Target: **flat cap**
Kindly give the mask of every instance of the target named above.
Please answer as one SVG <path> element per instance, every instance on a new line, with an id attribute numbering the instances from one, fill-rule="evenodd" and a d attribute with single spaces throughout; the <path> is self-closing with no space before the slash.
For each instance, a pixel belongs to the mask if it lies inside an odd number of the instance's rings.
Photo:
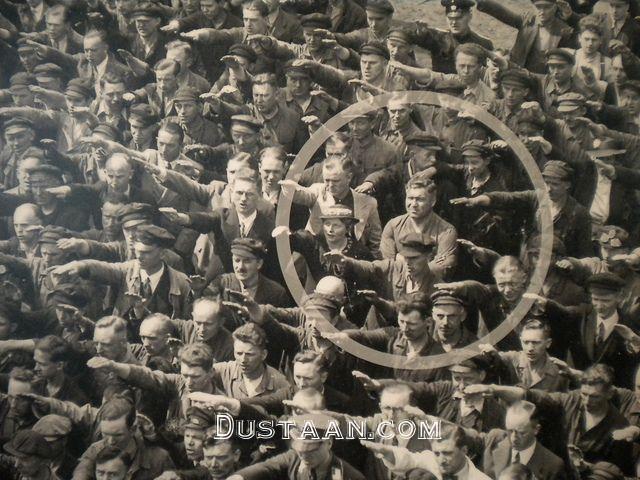
<path id="1" fill-rule="evenodd" d="M 37 85 L 37 81 L 34 75 L 26 72 L 18 72 L 10 77 L 9 81 L 10 89 L 14 87 L 19 87 L 24 88 L 33 85 Z"/>
<path id="2" fill-rule="evenodd" d="M 53 453 L 51 447 L 42 434 L 39 433 L 32 430 L 19 430 L 12 438 L 9 442 L 4 444 L 4 450 L 13 456 L 20 457 L 33 456 L 48 459 L 53 457 Z"/>
<path id="3" fill-rule="evenodd" d="M 38 240 L 38 244 L 56 244 L 58 240 L 65 238 L 71 238 L 74 236 L 74 232 L 72 232 L 63 227 L 51 225 L 46 225 L 40 232 Z"/>
<path id="4" fill-rule="evenodd" d="M 587 280 L 587 286 L 589 290 L 601 290 L 615 292 L 620 291 L 625 285 L 624 280 L 614 273 L 608 272 L 603 272 L 590 276 Z"/>
<path id="5" fill-rule="evenodd" d="M 353 223 L 358 223 L 359 219 L 354 216 L 353 212 L 350 208 L 339 205 L 334 205 L 330 206 L 327 206 L 323 208 L 320 215 L 320 219 L 324 220 L 327 219 L 339 219 L 347 221 Z"/>
<path id="6" fill-rule="evenodd" d="M 390 53 L 386 45 L 380 42 L 375 41 L 371 41 L 366 43 L 361 46 L 359 51 L 360 55 L 375 55 L 383 57 L 388 60 L 390 59 Z"/>
<path id="7" fill-rule="evenodd" d="M 249 128 L 253 130 L 257 133 L 261 130 L 263 126 L 263 122 L 257 118 L 250 115 L 239 114 L 231 116 L 231 120 L 232 124 L 241 125 Z"/>
<path id="8" fill-rule="evenodd" d="M 303 28 L 318 28 L 328 30 L 332 28 L 331 20 L 329 16 L 321 13 L 313 13 L 311 14 L 305 15 L 300 18 L 300 23 Z"/>
<path id="9" fill-rule="evenodd" d="M 244 257 L 249 257 L 259 259 L 266 257 L 267 249 L 263 242 L 253 238 L 245 237 L 243 238 L 237 238 L 233 240 L 230 249 L 232 254 Z"/>
<path id="10" fill-rule="evenodd" d="M 392 28 L 387 35 L 387 40 L 391 40 L 400 42 L 408 44 L 412 44 L 409 33 L 407 30 L 400 28 Z"/>
<path id="11" fill-rule="evenodd" d="M 567 63 L 573 65 L 575 62 L 575 57 L 571 52 L 566 49 L 562 48 L 554 48 L 547 50 L 546 55 L 547 60 L 547 64 L 560 63 Z"/>
<path id="12" fill-rule="evenodd" d="M 367 0 L 365 9 L 368 10 L 386 14 L 390 15 L 394 13 L 395 9 L 389 0 Z"/>
<path id="13" fill-rule="evenodd" d="M 188 101 L 199 102 L 200 100 L 199 96 L 200 92 L 196 89 L 192 87 L 184 86 L 186 87 L 180 87 L 175 93 L 173 98 L 174 102 L 183 101 Z"/>
<path id="14" fill-rule="evenodd" d="M 558 112 L 571 112 L 586 105 L 586 97 L 579 93 L 574 92 L 570 92 L 565 94 L 558 96 L 556 100 Z"/>
<path id="15" fill-rule="evenodd" d="M 304 298 L 303 305 L 304 308 L 312 308 L 310 309 L 318 308 L 331 311 L 333 312 L 338 311 L 342 308 L 342 303 L 337 299 L 332 296 L 314 292 L 314 293 L 309 294 Z"/>
<path id="16" fill-rule="evenodd" d="M 621 92 L 625 90 L 631 90 L 635 92 L 636 94 L 640 95 L 640 80 L 626 80 L 620 85 L 619 89 Z"/>
<path id="17" fill-rule="evenodd" d="M 163 19 L 165 16 L 165 12 L 160 6 L 150 2 L 141 2 L 132 10 L 130 14 L 130 18 L 134 19 L 140 17 L 158 18 Z"/>
<path id="18" fill-rule="evenodd" d="M 441 0 L 441 4 L 445 9 L 447 16 L 460 16 L 465 13 L 469 11 L 475 4 L 475 2 L 471 0 Z"/>
<path id="19" fill-rule="evenodd" d="M 65 95 L 72 97 L 76 97 L 89 98 L 93 96 L 94 92 L 92 85 L 84 79 L 80 78 L 74 78 L 68 82 L 65 91 Z"/>
<path id="20" fill-rule="evenodd" d="M 571 181 L 574 171 L 567 163 L 562 161 L 556 160 L 550 160 L 544 165 L 542 173 L 543 177 L 556 178 L 566 181 Z"/>
<path id="21" fill-rule="evenodd" d="M 80 309 L 85 307 L 89 302 L 89 298 L 84 289 L 77 284 L 71 283 L 59 283 L 54 288 L 47 296 L 47 302 L 53 302 L 54 304 L 69 305 Z"/>
<path id="22" fill-rule="evenodd" d="M 461 298 L 450 291 L 444 290 L 436 290 L 431 296 L 431 301 L 433 306 L 440 305 L 455 305 L 465 307 L 466 305 L 462 298 Z"/>
<path id="23" fill-rule="evenodd" d="M 154 111 L 150 105 L 144 103 L 140 103 L 131 106 L 129 110 L 129 123 L 132 125 L 142 127 L 146 127 L 157 124 L 159 122 L 159 118 Z"/>
<path id="24" fill-rule="evenodd" d="M 413 258 L 429 254 L 433 249 L 433 245 L 425 243 L 422 236 L 417 234 L 408 234 L 400 239 L 400 247 L 398 253 L 407 258 Z"/>
<path id="25" fill-rule="evenodd" d="M 599 137 L 593 140 L 593 149 L 586 152 L 594 158 L 605 158 L 623 154 L 627 151 L 624 147 L 624 143 L 622 141 L 609 137 L 600 139 Z"/>
<path id="26" fill-rule="evenodd" d="M 36 78 L 48 78 L 52 77 L 57 78 L 63 78 L 65 75 L 63 69 L 59 65 L 52 63 L 46 63 L 38 65 L 34 68 L 34 74 Z"/>
<path id="27" fill-rule="evenodd" d="M 311 78 L 311 72 L 310 68 L 305 65 L 301 65 L 300 63 L 295 60 L 290 60 L 285 63 L 284 67 L 284 71 L 285 75 L 295 77 Z"/>
<path id="28" fill-rule="evenodd" d="M 32 121 L 24 117 L 18 116 L 9 119 L 4 122 L 3 126 L 5 133 L 10 132 L 15 132 L 23 130 L 28 129 L 34 130 L 34 125 Z"/>
<path id="29" fill-rule="evenodd" d="M 610 225 L 601 227 L 599 236 L 597 240 L 600 245 L 611 248 L 618 248 L 626 246 L 629 239 L 629 233 L 624 229 L 618 226 Z"/>
<path id="30" fill-rule="evenodd" d="M 532 84 L 532 80 L 531 77 L 527 71 L 520 68 L 512 68 L 501 72 L 499 76 L 499 80 L 501 84 L 505 84 L 518 86 L 526 88 L 531 88 Z"/>
<path id="31" fill-rule="evenodd" d="M 408 137 L 404 142 L 409 146 L 416 146 L 427 150 L 440 151 L 443 149 L 439 138 L 433 135 L 430 135 L 426 133 L 419 133 Z"/>
<path id="32" fill-rule="evenodd" d="M 142 225 L 136 229 L 136 241 L 145 245 L 151 246 L 155 246 L 163 248 L 171 248 L 175 242 L 175 237 L 165 229 L 156 225 L 146 224 L 147 225 Z"/>
<path id="33" fill-rule="evenodd" d="M 483 355 L 479 355 L 474 357 L 463 360 L 454 364 L 449 367 L 449 370 L 453 372 L 465 372 L 470 369 L 476 371 L 487 371 L 490 367 L 490 363 L 488 359 Z"/>
<path id="34" fill-rule="evenodd" d="M 229 55 L 233 55 L 241 57 L 247 59 L 250 63 L 254 63 L 257 59 L 257 55 L 254 49 L 247 45 L 243 44 L 234 44 L 229 47 L 227 54 Z"/>
<path id="35" fill-rule="evenodd" d="M 461 154 L 464 156 L 479 156 L 484 157 L 491 156 L 492 152 L 490 146 L 482 140 L 478 139 L 473 139 L 464 143 L 461 147 Z"/>
<path id="36" fill-rule="evenodd" d="M 187 409 L 185 422 L 183 426 L 185 428 L 189 428 L 197 430 L 205 430 L 212 426 L 213 421 L 211 417 L 205 410 L 198 407 L 191 406 Z"/>
<path id="37" fill-rule="evenodd" d="M 72 428 L 71 420 L 67 417 L 55 414 L 50 414 L 42 417 L 33 425 L 32 430 L 46 437 L 63 437 L 69 434 Z"/>
<path id="38" fill-rule="evenodd" d="M 107 137 L 116 141 L 120 141 L 120 133 L 119 129 L 108 123 L 99 123 L 93 128 L 92 133 L 95 134 L 101 134 L 107 136 Z"/>
<path id="39" fill-rule="evenodd" d="M 26 172 L 29 175 L 37 174 L 38 173 L 48 175 L 57 179 L 62 180 L 62 171 L 58 168 L 52 165 L 48 164 L 40 164 L 27 169 Z"/>
<path id="40" fill-rule="evenodd" d="M 153 207 L 151 205 L 142 203 L 131 203 L 123 206 L 121 210 L 120 219 L 124 227 L 131 227 L 143 223 L 147 223 L 151 221 L 155 212 Z"/>

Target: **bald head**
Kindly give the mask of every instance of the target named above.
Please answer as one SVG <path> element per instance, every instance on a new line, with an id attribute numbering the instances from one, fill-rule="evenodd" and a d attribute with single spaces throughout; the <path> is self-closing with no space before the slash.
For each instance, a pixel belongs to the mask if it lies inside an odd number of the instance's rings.
<path id="1" fill-rule="evenodd" d="M 345 289 L 344 282 L 340 278 L 332 276 L 326 276 L 321 279 L 317 284 L 315 289 L 315 293 L 326 295 L 335 298 L 339 299 L 345 297 Z"/>
<path id="2" fill-rule="evenodd" d="M 322 394 L 317 390 L 313 388 L 303 388 L 295 393 L 292 400 L 296 405 L 300 405 L 302 407 L 307 411 L 321 410 L 325 409 L 325 400 Z"/>
<path id="3" fill-rule="evenodd" d="M 128 188 L 133 175 L 133 170 L 131 162 L 127 156 L 123 154 L 115 154 L 110 156 L 106 162 L 105 167 L 107 178 L 107 182 L 109 186 L 113 191 L 122 193 L 126 191 Z"/>
<path id="4" fill-rule="evenodd" d="M 170 319 L 165 315 L 157 313 L 149 316 L 141 323 L 139 333 L 143 345 L 148 354 L 152 356 L 164 356 L 168 349 L 168 339 L 173 330 Z"/>
<path id="5" fill-rule="evenodd" d="M 30 203 L 19 205 L 14 212 L 13 219 L 14 229 L 19 242 L 29 247 L 34 247 L 37 243 L 39 233 L 43 225 L 41 217 L 41 212 L 38 206 Z"/>

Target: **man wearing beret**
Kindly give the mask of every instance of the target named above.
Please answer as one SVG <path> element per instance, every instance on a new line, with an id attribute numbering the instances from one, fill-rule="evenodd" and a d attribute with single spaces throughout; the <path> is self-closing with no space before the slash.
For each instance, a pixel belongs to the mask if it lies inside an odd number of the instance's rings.
<path id="1" fill-rule="evenodd" d="M 233 269 L 233 273 L 225 273 L 213 280 L 226 290 L 239 291 L 248 296 L 260 304 L 269 304 L 279 307 L 288 307 L 291 303 L 287 292 L 282 286 L 266 277 L 260 272 L 263 267 L 266 254 L 266 246 L 259 240 L 248 237 L 234 239 L 231 243 L 231 249 Z M 233 301 L 233 297 L 230 293 L 228 300 Z"/>
<path id="2" fill-rule="evenodd" d="M 45 480 L 62 480 L 52 470 L 50 464 L 53 454 L 49 445 L 42 434 L 32 431 L 24 430 L 17 433 L 9 442 L 4 445 L 4 450 L 12 456 L 16 462 L 16 479 L 29 478 Z"/>
<path id="3" fill-rule="evenodd" d="M 472 15 L 471 8 L 476 4 L 471 0 L 441 0 L 441 4 L 445 7 L 448 30 L 442 30 L 431 27 L 419 22 L 409 33 L 409 37 L 412 43 L 426 49 L 432 54 L 433 62 L 432 67 L 434 71 L 445 73 L 455 73 L 455 53 L 458 46 L 465 43 L 476 44 L 489 51 L 493 50 L 493 43 L 487 38 L 481 36 L 471 30 L 470 25 Z"/>
<path id="4" fill-rule="evenodd" d="M 536 9 L 536 16 L 518 13 L 509 9 L 495 0 L 477 0 L 477 9 L 518 30 L 517 36 L 510 56 L 511 60 L 533 72 L 543 74 L 545 70 L 545 57 L 544 52 L 550 49 L 560 47 L 575 47 L 574 30 L 558 17 L 558 6 L 556 0 L 537 0 L 533 2 Z"/>
<path id="5" fill-rule="evenodd" d="M 110 263 L 94 260 L 82 260 L 68 263 L 56 269 L 55 275 L 78 275 L 103 282 L 117 288 L 113 314 L 128 315 L 133 309 L 145 308 L 151 311 L 163 313 L 174 318 L 182 318 L 186 316 L 191 299 L 191 290 L 189 281 L 187 276 L 166 264 L 162 258 L 163 249 L 171 247 L 176 239 L 164 229 L 151 225 L 144 225 L 137 228 L 134 248 L 137 259 L 121 263 Z"/>
<path id="6" fill-rule="evenodd" d="M 564 162 L 557 160 L 547 162 L 542 174 L 545 181 L 551 202 L 552 215 L 555 233 L 566 246 L 568 255 L 577 257 L 592 256 L 593 252 L 593 247 L 591 243 L 591 221 L 588 211 L 569 194 L 569 190 L 573 176 L 573 169 Z M 452 204 L 463 205 L 468 207 L 479 206 L 486 208 L 510 208 L 514 207 L 528 209 L 537 208 L 538 203 L 536 191 L 531 190 L 520 192 L 490 192 L 476 197 L 455 199 L 451 200 Z M 539 214 L 535 214 L 535 224 L 538 230 L 540 225 Z"/>

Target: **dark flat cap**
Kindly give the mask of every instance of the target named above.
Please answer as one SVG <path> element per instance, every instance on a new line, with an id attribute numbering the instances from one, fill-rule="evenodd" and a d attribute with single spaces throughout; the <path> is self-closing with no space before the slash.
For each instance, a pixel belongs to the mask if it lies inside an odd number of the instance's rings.
<path id="1" fill-rule="evenodd" d="M 120 220 L 125 227 L 133 226 L 142 223 L 150 222 L 155 212 L 153 207 L 151 205 L 142 203 L 130 203 L 122 207 L 120 216 Z"/>
<path id="2" fill-rule="evenodd" d="M 419 134 L 412 135 L 405 139 L 405 143 L 410 146 L 412 145 L 425 149 L 429 150 L 440 151 L 443 149 L 439 138 L 433 135 L 430 135 L 426 133 L 417 133 Z"/>
<path id="3" fill-rule="evenodd" d="M 37 173 L 49 175 L 50 176 L 62 180 L 62 171 L 58 168 L 52 165 L 48 164 L 40 164 L 42 165 L 37 165 L 27 169 L 26 172 L 29 175 L 37 174 Z"/>
<path id="4" fill-rule="evenodd" d="M 263 126 L 263 122 L 255 117 L 248 115 L 238 114 L 231 116 L 231 122 L 237 124 L 244 125 L 242 126 L 248 127 L 258 133 Z"/>
<path id="5" fill-rule="evenodd" d="M 284 71 L 285 75 L 289 76 L 298 77 L 311 78 L 311 70 L 306 65 L 302 65 L 295 60 L 291 60 L 286 62 L 284 66 Z"/>
<path id="6" fill-rule="evenodd" d="M 164 228 L 148 224 L 147 225 L 143 225 L 137 228 L 136 233 L 136 241 L 145 245 L 161 247 L 162 248 L 171 248 L 175 242 L 175 237 Z"/>
<path id="7" fill-rule="evenodd" d="M 361 46 L 359 51 L 360 55 L 367 55 L 365 54 L 373 55 L 377 55 L 383 57 L 388 60 L 390 59 L 390 54 L 388 49 L 385 44 L 375 41 L 371 41 L 366 43 Z"/>
<path id="8" fill-rule="evenodd" d="M 624 280 L 617 275 L 609 272 L 603 272 L 590 276 L 587 280 L 587 286 L 589 290 L 601 290 L 615 292 L 620 291 L 625 285 Z"/>
<path id="9" fill-rule="evenodd" d="M 100 123 L 94 127 L 92 131 L 94 134 L 97 133 L 102 134 L 109 137 L 116 141 L 120 141 L 120 132 L 117 128 L 110 124 L 106 123 Z"/>
<path id="10" fill-rule="evenodd" d="M 189 428 L 197 430 L 205 430 L 212 426 L 212 419 L 210 415 L 204 410 L 198 407 L 191 406 L 187 409 L 185 422 L 183 426 L 185 428 Z"/>
<path id="11" fill-rule="evenodd" d="M 332 28 L 331 20 L 328 15 L 323 14 L 319 13 L 314 13 L 305 15 L 300 18 L 300 22 L 303 28 L 318 28 L 328 30 Z"/>
<path id="12" fill-rule="evenodd" d="M 513 68 L 504 71 L 500 73 L 499 80 L 501 84 L 506 84 L 519 86 L 527 88 L 531 88 L 532 84 L 532 79 L 527 71 L 519 68 Z"/>
<path id="13" fill-rule="evenodd" d="M 22 457 L 33 456 L 48 459 L 53 457 L 53 453 L 49 444 L 46 440 L 43 435 L 32 430 L 19 430 L 12 438 L 10 442 L 4 444 L 4 449 L 10 454 L 17 457 Z"/>
<path id="14" fill-rule="evenodd" d="M 399 41 L 408 44 L 412 44 L 411 39 L 409 33 L 405 29 L 399 28 L 392 28 L 387 35 L 387 40 Z"/>
<path id="15" fill-rule="evenodd" d="M 332 311 L 339 311 L 342 307 L 342 303 L 337 299 L 331 296 L 319 293 L 314 292 L 306 296 L 303 301 L 303 308 L 318 308 L 327 310 Z"/>
<path id="16" fill-rule="evenodd" d="M 38 239 L 38 243 L 42 244 L 46 243 L 51 244 L 56 244 L 58 240 L 65 238 L 70 238 L 74 237 L 74 232 L 72 232 L 63 227 L 50 225 L 44 227 L 41 231 Z"/>
<path id="17" fill-rule="evenodd" d="M 620 248 L 628 245 L 629 233 L 624 229 L 618 226 L 611 225 L 601 227 L 598 237 L 598 243 L 602 246 L 613 248 Z"/>
<path id="18" fill-rule="evenodd" d="M 231 253 L 235 255 L 260 259 L 264 258 L 266 255 L 266 248 L 263 242 L 253 238 L 246 237 L 244 238 L 237 238 L 232 241 L 231 248 Z"/>
<path id="19" fill-rule="evenodd" d="M 421 235 L 417 234 L 408 234 L 400 239 L 400 247 L 398 253 L 407 258 L 413 258 L 429 254 L 433 249 L 433 245 L 425 243 Z"/>
<path id="20" fill-rule="evenodd" d="M 488 359 L 483 355 L 479 355 L 474 357 L 458 362 L 448 368 L 451 371 L 466 371 L 469 369 L 476 371 L 487 371 L 490 367 L 490 363 Z"/>
<path id="21" fill-rule="evenodd" d="M 556 178 L 566 181 L 571 181 L 574 172 L 572 168 L 565 162 L 557 160 L 550 160 L 544 165 L 542 173 L 543 177 Z"/>
<path id="22" fill-rule="evenodd" d="M 471 0 L 441 0 L 441 4 L 445 9 L 448 16 L 451 14 L 457 15 L 461 15 L 464 13 L 469 11 L 475 4 L 475 2 Z"/>
<path id="23" fill-rule="evenodd" d="M 89 299 L 84 289 L 80 288 L 79 285 L 71 283 L 58 283 L 55 287 L 47 296 L 47 301 L 55 303 L 55 304 L 70 305 L 80 309 L 84 308 L 89 303 Z"/>
<path id="24" fill-rule="evenodd" d="M 27 129 L 34 130 L 34 125 L 32 121 L 24 117 L 17 116 L 9 119 L 4 122 L 3 126 L 5 133 L 9 131 L 17 131 Z"/>
<path id="25" fill-rule="evenodd" d="M 164 19 L 166 12 L 161 7 L 153 3 L 148 2 L 139 3 L 130 13 L 130 18 L 134 19 L 138 17 L 144 17 L 157 18 Z"/>
<path id="26" fill-rule="evenodd" d="M 139 103 L 134 105 L 130 107 L 129 112 L 129 123 L 135 126 L 146 127 L 157 124 L 159 122 L 159 118 L 156 114 L 151 106 L 147 104 L 143 103 Z"/>
<path id="27" fill-rule="evenodd" d="M 474 139 L 466 142 L 462 145 L 461 150 L 461 154 L 464 156 L 479 156 L 484 157 L 491 156 L 492 152 L 490 146 L 482 140 L 478 139 Z"/>
<path id="28" fill-rule="evenodd" d="M 455 305 L 465 307 L 466 305 L 462 298 L 461 298 L 450 291 L 444 290 L 436 290 L 431 296 L 431 301 L 433 306 L 440 305 Z"/>
<path id="29" fill-rule="evenodd" d="M 229 47 L 227 54 L 232 55 L 238 56 L 247 59 L 251 63 L 255 63 L 257 59 L 257 55 L 254 49 L 247 45 L 243 44 L 234 44 Z"/>
<path id="30" fill-rule="evenodd" d="M 63 78 L 65 75 L 63 69 L 59 66 L 53 63 L 46 63 L 38 65 L 34 68 L 34 73 L 36 78 L 41 77 L 46 77 Z"/>
<path id="31" fill-rule="evenodd" d="M 188 101 L 199 102 L 200 100 L 199 95 L 200 97 L 200 92 L 196 89 L 192 87 L 184 86 L 186 87 L 180 87 L 175 93 L 173 98 L 174 102 L 183 101 Z"/>
<path id="32" fill-rule="evenodd" d="M 71 420 L 67 417 L 55 414 L 50 414 L 42 417 L 33 425 L 32 430 L 46 437 L 50 436 L 53 437 L 63 437 L 69 434 L 72 428 Z"/>
<path id="33" fill-rule="evenodd" d="M 369 10 L 390 15 L 394 13 L 395 9 L 389 0 L 368 0 L 366 3 L 366 10 Z"/>
<path id="34" fill-rule="evenodd" d="M 25 87 L 38 84 L 34 75 L 26 72 L 18 72 L 10 77 L 9 84 L 10 88 L 16 86 Z"/>
<path id="35" fill-rule="evenodd" d="M 558 96 L 556 100 L 558 112 L 571 112 L 586 105 L 586 97 L 579 93 L 574 92 L 570 92 L 565 94 Z"/>
<path id="36" fill-rule="evenodd" d="M 68 82 L 65 92 L 66 96 L 79 96 L 83 98 L 89 98 L 93 97 L 94 91 L 92 85 L 88 83 L 85 79 L 79 78 L 74 78 Z"/>
<path id="37" fill-rule="evenodd" d="M 571 52 L 566 49 L 562 48 L 554 48 L 550 49 L 546 52 L 547 64 L 558 63 L 567 63 L 573 65 L 575 62 L 575 57 Z"/>

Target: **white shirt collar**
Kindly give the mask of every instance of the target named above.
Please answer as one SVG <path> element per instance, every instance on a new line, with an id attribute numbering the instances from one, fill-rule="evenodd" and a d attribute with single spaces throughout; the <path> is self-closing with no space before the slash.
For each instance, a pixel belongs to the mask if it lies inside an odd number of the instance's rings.
<path id="1" fill-rule="evenodd" d="M 519 463 L 524 464 L 522 465 L 527 465 L 533 455 L 535 449 L 538 441 L 534 441 L 530 446 L 523 450 L 518 451 L 512 448 L 511 453 L 511 461 L 514 462 L 516 454 L 519 453 Z"/>
<path id="2" fill-rule="evenodd" d="M 244 236 L 247 236 L 253 225 L 257 216 L 257 209 L 254 213 L 246 217 L 243 217 L 239 212 L 238 215 L 239 221 L 242 227 L 242 231 L 244 234 Z"/>
<path id="3" fill-rule="evenodd" d="M 107 65 L 109 57 L 108 54 L 103 61 L 95 67 L 99 78 L 102 78 L 106 72 Z"/>
<path id="4" fill-rule="evenodd" d="M 597 318 L 597 326 L 596 335 L 600 328 L 600 324 L 604 324 L 604 340 L 608 339 L 618 321 L 619 321 L 619 316 L 616 310 L 612 315 L 605 319 Z"/>
<path id="5" fill-rule="evenodd" d="M 164 263 L 161 268 L 156 272 L 150 275 L 145 271 L 141 269 L 140 270 L 141 284 L 144 284 L 149 278 L 151 286 L 151 291 L 154 292 L 161 279 L 165 269 Z"/>

